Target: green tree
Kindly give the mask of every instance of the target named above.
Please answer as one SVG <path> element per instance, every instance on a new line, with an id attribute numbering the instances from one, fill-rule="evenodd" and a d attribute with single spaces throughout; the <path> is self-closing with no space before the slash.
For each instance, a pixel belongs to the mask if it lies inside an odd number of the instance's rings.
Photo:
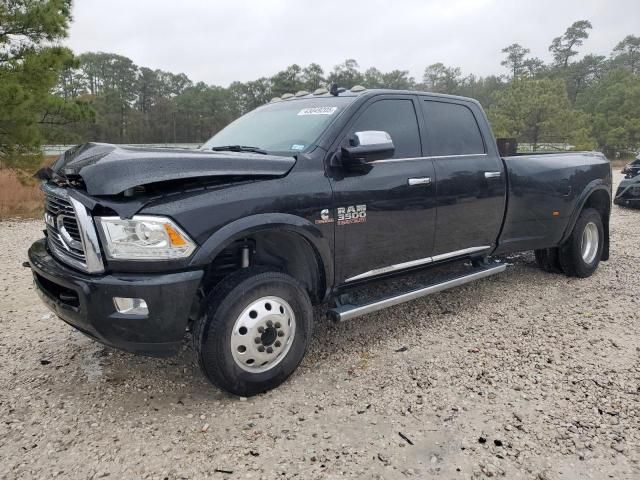
<path id="1" fill-rule="evenodd" d="M 134 140 L 133 135 L 129 135 L 129 129 L 133 126 L 134 118 L 141 119 L 131 113 L 139 93 L 138 68 L 129 58 L 120 55 L 98 52 L 100 53 L 87 53 L 79 56 L 80 66 L 84 71 L 88 81 L 90 92 L 94 97 L 93 105 L 96 110 L 96 137 L 101 140 L 109 139 L 121 143 L 128 142 Z"/>
<path id="2" fill-rule="evenodd" d="M 581 20 L 573 23 L 565 32 L 562 36 L 554 38 L 548 50 L 553 54 L 555 65 L 562 68 L 567 68 L 571 58 L 578 54 L 577 47 L 581 46 L 583 42 L 589 35 L 588 30 L 592 29 L 592 24 L 587 20 Z"/>
<path id="3" fill-rule="evenodd" d="M 423 85 L 427 90 L 438 93 L 456 94 L 459 90 L 463 82 L 462 79 L 461 69 L 457 67 L 447 67 L 441 63 L 430 64 L 425 70 L 423 77 Z"/>
<path id="4" fill-rule="evenodd" d="M 616 46 L 613 50 L 613 63 L 617 66 L 627 69 L 632 73 L 638 75 L 640 74 L 640 37 L 632 35 L 628 35 L 620 42 Z"/>
<path id="5" fill-rule="evenodd" d="M 610 157 L 621 151 L 640 151 L 640 78 L 626 70 L 619 69 L 611 72 L 604 76 L 601 81 L 593 85 L 587 90 L 579 95 L 577 102 L 577 106 L 592 116 L 592 131 L 599 147 Z"/>
<path id="6" fill-rule="evenodd" d="M 478 77 L 472 74 L 467 76 L 457 89 L 457 94 L 473 98 L 479 101 L 486 110 L 494 103 L 496 94 L 500 91 L 506 88 L 506 84 L 502 76 L 496 76 Z"/>
<path id="7" fill-rule="evenodd" d="M 358 62 L 354 59 L 347 59 L 342 63 L 335 66 L 328 78 L 329 83 L 334 83 L 343 88 L 349 89 L 356 85 L 362 85 L 364 78 L 360 71 Z"/>
<path id="8" fill-rule="evenodd" d="M 528 49 L 523 47 L 517 43 L 515 43 L 502 49 L 502 53 L 506 54 L 506 58 L 501 63 L 501 65 L 509 69 L 512 78 L 516 78 L 522 75 L 527 70 L 524 64 L 525 56 L 531 51 Z"/>
<path id="9" fill-rule="evenodd" d="M 138 77 L 136 107 L 145 115 L 149 113 L 158 100 L 163 97 L 163 92 L 161 90 L 161 86 L 157 71 L 142 66 L 139 71 Z"/>
<path id="10" fill-rule="evenodd" d="M 604 74 L 608 66 L 604 56 L 589 54 L 584 56 L 581 60 L 570 64 L 565 72 L 565 77 L 569 98 L 572 104 L 574 104 L 578 95 L 591 85 L 598 81 L 600 77 Z"/>
<path id="11" fill-rule="evenodd" d="M 202 82 L 197 83 L 175 98 L 178 114 L 176 138 L 178 142 L 201 142 L 207 139 L 241 114 L 238 108 L 239 102 L 234 97 L 234 90 L 244 96 L 244 88 L 240 82 L 235 82 L 227 89 L 220 87 L 206 85 Z"/>
<path id="12" fill-rule="evenodd" d="M 290 93 L 295 94 L 296 92 L 304 89 L 303 72 L 301 66 L 294 64 L 287 67 L 286 69 L 275 74 L 271 79 L 272 86 L 271 87 L 273 96 L 280 96 L 286 93 Z"/>
<path id="13" fill-rule="evenodd" d="M 514 80 L 506 89 L 496 95 L 495 103 L 489 110 L 489 114 L 496 137 L 510 137 L 517 138 L 519 142 L 532 143 L 534 151 L 538 149 L 540 143 L 559 143 L 568 142 L 580 149 L 589 148 L 592 142 L 588 134 L 588 118 L 584 113 L 576 111 L 571 108 L 564 83 L 560 80 L 544 79 L 524 79 Z"/>
<path id="14" fill-rule="evenodd" d="M 54 87 L 53 92 L 56 95 L 66 100 L 71 100 L 80 97 L 86 93 L 88 87 L 86 78 L 83 72 L 79 67 L 79 60 L 75 57 L 66 61 L 64 67 L 59 76 L 58 84 Z"/>
<path id="15" fill-rule="evenodd" d="M 312 63 L 303 69 L 302 74 L 302 80 L 304 84 L 305 89 L 312 92 L 317 89 L 323 86 L 326 82 L 324 75 L 324 71 L 320 65 L 316 63 Z"/>
<path id="16" fill-rule="evenodd" d="M 382 88 L 384 84 L 383 74 L 380 70 L 375 67 L 370 67 L 364 72 L 362 80 L 362 85 L 368 88 Z"/>
<path id="17" fill-rule="evenodd" d="M 409 75 L 409 71 L 403 70 L 393 70 L 393 71 L 382 74 L 382 88 L 396 89 L 401 90 L 410 90 L 415 88 L 415 82 L 414 78 Z"/>
<path id="18" fill-rule="evenodd" d="M 4 0 L 0 5 L 0 161 L 8 166 L 23 167 L 36 165 L 40 160 L 39 146 L 42 139 L 42 126 L 76 121 L 86 111 L 79 105 L 51 95 L 51 91 L 58 81 L 58 75 L 72 59 L 72 54 L 68 49 L 51 45 L 56 41 L 65 38 L 70 17 L 70 0 Z"/>
<path id="19" fill-rule="evenodd" d="M 523 64 L 522 65 L 525 72 L 529 77 L 536 77 L 542 74 L 546 69 L 544 62 L 540 58 L 536 57 L 532 57 L 523 60 Z"/>
<path id="20" fill-rule="evenodd" d="M 590 144 L 590 132 L 597 137 L 600 148 L 613 152 L 623 149 L 637 148 L 635 90 L 631 79 L 638 77 L 638 37 L 629 34 L 615 47 L 609 59 L 589 53 L 576 62 L 575 57 L 591 26 L 586 20 L 572 24 L 564 35 L 553 40 L 554 63 L 546 66 L 539 58 L 527 58 L 528 50 L 515 43 L 502 50 L 506 55 L 503 65 L 509 68 L 511 75 L 479 77 L 474 75 L 463 76 L 460 69 L 437 63 L 426 67 L 422 83 L 417 85 L 407 71 L 397 69 L 385 73 L 373 66 L 362 72 L 353 58 L 336 65 L 327 76 L 318 64 L 312 62 L 306 67 L 291 65 L 272 76 L 245 82 L 234 82 L 226 88 L 199 83 L 194 86 L 186 75 L 136 67 L 130 59 L 109 53 L 88 53 L 80 56 L 80 63 L 69 58 L 63 62 L 64 68 L 50 101 L 40 105 L 38 124 L 46 139 L 52 141 L 70 138 L 115 142 L 194 142 L 203 140 L 240 115 L 269 101 L 271 97 L 303 90 L 310 91 L 333 82 L 347 89 L 359 83 L 369 88 L 420 89 L 468 96 L 479 100 L 495 121 L 497 134 L 519 136 L 521 140 L 537 144 L 547 142 L 568 142 L 586 149 Z M 89 101 L 96 113 L 94 122 L 84 109 Z M 608 75 L 615 69 L 626 71 L 629 77 Z M 87 121 L 65 125 L 70 118 L 83 118 Z M 0 83 L 0 94 L 6 85 Z M 608 114 L 606 108 L 611 108 L 614 113 Z"/>
<path id="21" fill-rule="evenodd" d="M 250 81 L 246 83 L 237 82 L 233 82 L 227 90 L 230 98 L 232 99 L 235 106 L 234 110 L 240 115 L 245 113 L 269 102 L 274 95 L 272 80 L 265 77 L 263 77 L 254 81 Z M 282 77 L 280 77 L 281 84 L 278 88 L 283 89 L 287 88 Z M 294 93 L 299 90 L 284 92 L 282 93 Z M 288 84 L 291 86 L 303 88 L 298 85 Z"/>

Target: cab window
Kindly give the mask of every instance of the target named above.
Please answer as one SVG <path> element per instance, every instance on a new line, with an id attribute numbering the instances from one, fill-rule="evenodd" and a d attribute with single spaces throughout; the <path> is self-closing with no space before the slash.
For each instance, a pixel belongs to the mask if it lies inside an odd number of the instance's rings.
<path id="1" fill-rule="evenodd" d="M 372 130 L 384 131 L 390 134 L 395 148 L 394 158 L 401 158 L 422 157 L 419 129 L 413 101 L 408 99 L 383 99 L 369 105 L 356 121 L 350 131 L 350 138 L 356 132 Z"/>

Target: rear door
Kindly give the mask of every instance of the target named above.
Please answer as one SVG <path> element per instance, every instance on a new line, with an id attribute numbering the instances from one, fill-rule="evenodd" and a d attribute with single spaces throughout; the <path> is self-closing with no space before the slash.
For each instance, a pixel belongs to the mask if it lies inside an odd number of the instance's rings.
<path id="1" fill-rule="evenodd" d="M 506 183 L 502 161 L 495 148 L 486 144 L 484 138 L 494 138 L 488 132 L 483 136 L 480 125 L 488 128 L 485 118 L 474 103 L 431 97 L 419 97 L 425 125 L 425 149 L 435 164 L 437 215 L 433 253 L 435 261 L 477 252 L 481 253 L 488 252 L 495 245 L 501 226 L 505 209 L 506 193 Z"/>
<path id="2" fill-rule="evenodd" d="M 423 156 L 420 129 L 421 116 L 415 95 L 394 95 L 374 96 L 359 109 L 338 139 L 337 151 L 348 142 L 355 132 L 375 130 L 389 132 L 395 147 L 394 157 L 370 162 L 366 171 L 358 172 L 348 171 L 341 167 L 329 174 L 334 194 L 336 233 L 336 276 L 347 282 L 359 280 L 428 263 L 432 252 L 435 220 L 434 162 Z"/>

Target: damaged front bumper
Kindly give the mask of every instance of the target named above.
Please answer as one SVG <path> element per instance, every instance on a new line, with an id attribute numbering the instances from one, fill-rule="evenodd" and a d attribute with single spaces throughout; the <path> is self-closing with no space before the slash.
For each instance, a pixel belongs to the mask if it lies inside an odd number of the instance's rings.
<path id="1" fill-rule="evenodd" d="M 32 245 L 28 253 L 36 290 L 43 301 L 62 320 L 101 343 L 123 350 L 139 354 L 158 356 L 167 356 L 177 353 L 182 343 L 193 303 L 203 274 L 201 270 L 164 274 L 130 274 L 90 275 L 81 273 L 62 264 L 48 252 L 43 238 Z M 143 299 L 148 309 L 148 314 L 120 313 L 114 303 L 114 297 Z"/>

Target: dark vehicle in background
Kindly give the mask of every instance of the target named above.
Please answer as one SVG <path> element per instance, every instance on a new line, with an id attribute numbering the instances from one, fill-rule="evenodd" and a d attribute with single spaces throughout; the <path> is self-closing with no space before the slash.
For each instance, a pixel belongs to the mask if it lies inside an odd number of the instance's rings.
<path id="1" fill-rule="evenodd" d="M 622 206 L 640 208 L 640 154 L 636 159 L 625 166 L 620 172 L 626 176 L 619 184 L 613 201 L 617 205 Z"/>
<path id="2" fill-rule="evenodd" d="M 204 374 L 219 387 L 236 394 L 252 395 L 280 385 L 295 370 L 307 350 L 314 325 L 312 305 L 327 305 L 329 315 L 340 322 L 501 272 L 507 267 L 492 256 L 533 249 L 543 270 L 588 278 L 609 255 L 609 221 L 611 201 L 611 171 L 609 162 L 599 153 L 562 153 L 501 156 L 481 105 L 468 98 L 407 91 L 368 90 L 358 87 L 284 95 L 236 120 L 196 151 L 128 148 L 104 144 L 85 144 L 63 154 L 51 169 L 41 172 L 45 197 L 46 238 L 33 243 L 28 254 L 39 296 L 61 319 L 100 342 L 135 353 L 170 356 L 181 347 L 186 329 L 191 331 L 194 350 Z M 376 282 L 418 273 L 430 278 L 419 286 L 358 301 L 350 293 Z M 444 267 L 449 270 L 445 277 L 434 274 Z"/>
<path id="3" fill-rule="evenodd" d="M 628 178 L 632 178 L 640 175 L 640 154 L 635 160 L 629 163 L 623 168 L 621 173 L 625 175 Z"/>

